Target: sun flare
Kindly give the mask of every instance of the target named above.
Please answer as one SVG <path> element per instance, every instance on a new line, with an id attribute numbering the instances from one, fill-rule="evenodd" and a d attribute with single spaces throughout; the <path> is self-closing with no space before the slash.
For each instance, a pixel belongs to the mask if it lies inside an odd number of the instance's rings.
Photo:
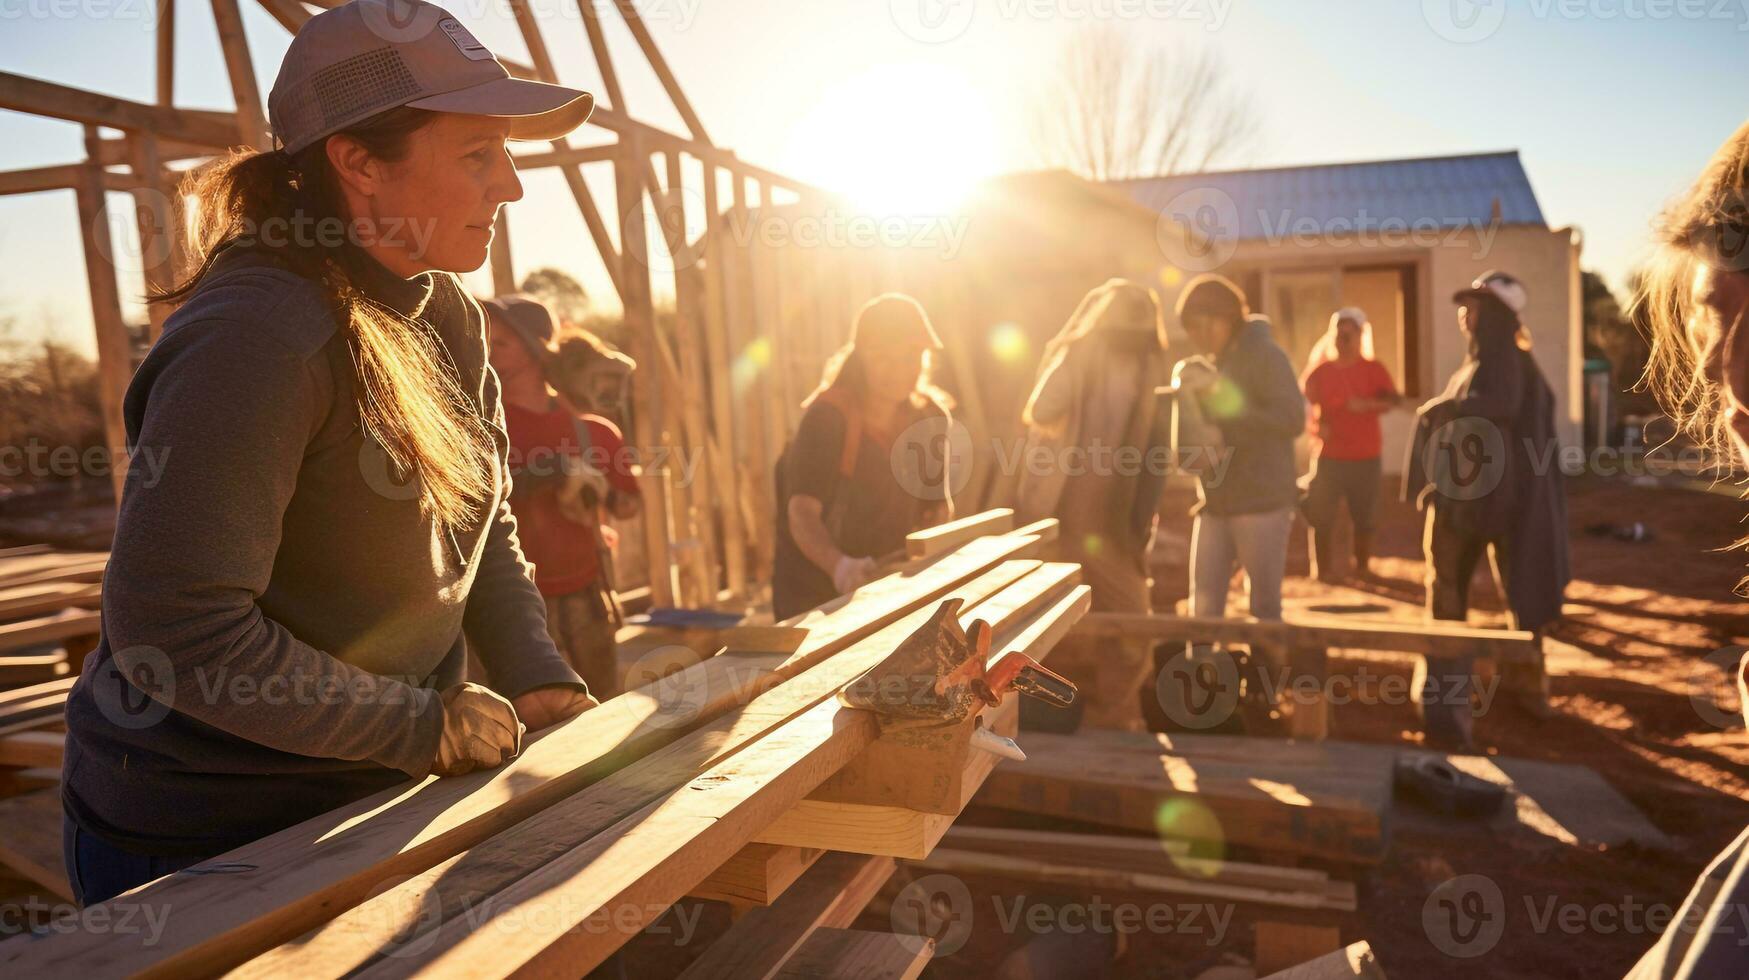
<path id="1" fill-rule="evenodd" d="M 941 66 L 909 64 L 881 66 L 822 92 L 809 111 L 794 128 L 786 154 L 793 172 L 846 195 L 852 203 L 871 212 L 886 214 L 949 210 L 958 204 L 976 181 L 997 171 L 996 129 L 984 94 L 959 73 Z"/>

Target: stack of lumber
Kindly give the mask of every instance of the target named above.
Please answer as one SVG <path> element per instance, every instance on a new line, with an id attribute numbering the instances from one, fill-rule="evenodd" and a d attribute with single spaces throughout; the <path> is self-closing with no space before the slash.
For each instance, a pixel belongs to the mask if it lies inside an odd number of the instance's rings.
<path id="1" fill-rule="evenodd" d="M 99 905 L 49 935 L 0 942 L 0 973 L 21 975 L 146 976 L 401 976 L 425 970 L 468 976 L 587 973 L 835 774 L 857 762 L 881 735 L 875 716 L 839 705 L 836 691 L 885 657 L 951 596 L 964 602 L 963 623 L 982 618 L 995 628 L 994 656 L 1018 649 L 1040 657 L 1067 633 L 1089 604 L 1075 566 L 1046 564 L 1030 557 L 1053 522 L 1004 534 L 987 534 L 784 624 L 736 630 L 723 652 L 533 737 L 518 758 L 498 770 L 407 784 L 296 826 L 135 890 L 117 901 L 174 910 L 152 941 L 102 928 L 111 910 Z M 883 958 L 892 949 L 856 934 L 803 936 L 795 955 Z M 825 918 L 818 925 L 837 930 L 844 920 Z"/>
<path id="2" fill-rule="evenodd" d="M 33 650 L 50 644 L 93 637 L 98 633 L 101 577 L 108 556 L 100 552 L 56 552 L 41 544 L 0 550 L 0 688 L 41 683 L 76 671 L 65 649 Z"/>
<path id="3" fill-rule="evenodd" d="M 1199 852 L 1218 854 L 1233 845 L 1269 853 L 1364 864 L 1381 862 L 1387 849 L 1394 754 L 1378 747 L 1216 735 L 1160 735 L 1085 731 L 1073 736 L 1028 734 L 1025 762 L 998 768 L 984 784 L 976 803 L 1159 835 L 1160 839 L 1191 841 L 1203 846 Z"/>

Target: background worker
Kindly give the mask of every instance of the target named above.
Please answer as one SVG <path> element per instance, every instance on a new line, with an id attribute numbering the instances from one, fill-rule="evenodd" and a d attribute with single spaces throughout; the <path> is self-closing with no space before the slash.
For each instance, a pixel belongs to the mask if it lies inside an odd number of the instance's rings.
<path id="1" fill-rule="evenodd" d="M 1249 611 L 1256 619 L 1279 620 L 1288 539 L 1299 494 L 1293 444 L 1306 425 L 1306 411 L 1298 380 L 1285 353 L 1273 340 L 1267 319 L 1251 316 L 1244 295 L 1235 284 L 1221 276 L 1207 273 L 1187 283 L 1178 301 L 1177 314 L 1194 347 L 1212 359 L 1213 370 L 1180 376 L 1180 388 L 1196 400 L 1204 418 L 1218 431 L 1223 450 L 1232 456 L 1225 466 L 1206 467 L 1200 472 L 1192 540 L 1191 605 L 1195 616 L 1223 617 L 1234 564 L 1244 569 L 1249 587 Z"/>
<path id="2" fill-rule="evenodd" d="M 488 368 L 483 313 L 454 275 L 484 265 L 498 208 L 522 195 L 506 139 L 555 140 L 584 121 L 591 99 L 575 90 L 515 79 L 444 10 L 416 1 L 389 12 L 381 0 L 360 0 L 314 15 L 291 42 L 268 101 L 277 150 L 234 155 L 199 173 L 190 187 L 200 229 L 192 275 L 163 297 L 181 303 L 130 383 L 123 408 L 130 446 L 169 460 L 160 474 L 128 473 L 103 586 L 102 634 L 66 704 L 64 859 L 76 898 L 87 905 L 395 785 L 497 765 L 518 753 L 522 733 L 577 715 L 595 703 L 551 642 L 508 504 L 507 452 L 497 380 Z M 414 70 L 393 90 L 371 84 L 355 63 L 388 52 Z M 425 16 L 441 29 L 389 40 L 372 26 Z M 347 235 L 259 235 L 275 226 L 348 228 Z M 470 649 L 485 664 L 492 689 L 462 680 Z M 390 229 L 424 230 L 419 242 Z"/>
<path id="3" fill-rule="evenodd" d="M 778 537 L 773 570 L 774 617 L 783 620 L 854 590 L 876 576 L 881 558 L 903 551 L 906 534 L 951 518 L 952 462 L 949 458 L 950 401 L 930 380 L 932 361 L 943 347 L 923 308 L 911 297 L 887 293 L 869 301 L 856 315 L 850 342 L 827 362 L 819 387 L 807 398 L 797 432 L 776 463 Z"/>
<path id="4" fill-rule="evenodd" d="M 511 505 L 518 521 L 525 552 L 535 567 L 535 582 L 545 602 L 547 628 L 558 648 L 600 701 L 617 695 L 621 687 L 615 636 L 624 618 L 613 588 L 612 553 L 618 539 L 606 516 L 629 521 L 641 512 L 642 498 L 620 430 L 597 410 L 615 411 L 611 393 L 623 392 L 634 362 L 586 333 L 571 339 L 571 399 L 555 395 L 547 378 L 558 366 L 553 318 L 545 306 L 528 296 L 510 295 L 488 301 L 490 357 L 501 384 L 512 463 Z"/>
<path id="5" fill-rule="evenodd" d="M 1379 415 L 1399 404 L 1401 398 L 1387 369 L 1374 358 L 1371 326 L 1363 309 L 1347 306 L 1332 315 L 1328 331 L 1314 347 L 1301 383 L 1312 417 L 1313 463 L 1303 510 L 1311 529 L 1315 574 L 1320 581 L 1335 580 L 1334 530 L 1342 507 L 1346 503 L 1352 527 L 1355 568 L 1358 577 L 1370 580 L 1377 499 L 1382 478 L 1382 434 Z"/>
<path id="6" fill-rule="evenodd" d="M 1468 355 L 1440 397 L 1421 407 L 1406 474 L 1405 493 L 1426 510 L 1425 545 L 1428 613 L 1436 620 L 1466 620 L 1470 583 L 1484 553 L 1488 556 L 1514 628 L 1541 632 L 1560 617 L 1569 574 L 1566 500 L 1559 468 L 1538 464 L 1553 457 L 1556 446 L 1554 393 L 1534 361 L 1520 315 L 1529 301 L 1524 285 L 1505 272 L 1490 272 L 1454 295 L 1460 328 L 1469 340 Z M 1472 658 L 1427 657 L 1420 660 L 1418 690 L 1426 738 L 1436 745 L 1461 747 L 1471 743 L 1473 716 L 1470 700 Z M 1546 713 L 1547 681 L 1539 656 L 1536 663 L 1503 663 L 1502 686 L 1537 714 Z"/>
<path id="7" fill-rule="evenodd" d="M 1168 445 L 1167 417 L 1153 391 L 1168 381 L 1167 338 L 1158 298 L 1151 289 L 1116 278 L 1089 292 L 1046 349 L 1038 377 L 1022 416 L 1028 428 L 1028 459 L 1042 455 L 1051 465 L 1022 468 L 1015 509 L 1022 525 L 1055 516 L 1060 523 L 1055 549 L 1059 560 L 1079 563 L 1096 612 L 1151 612 L 1147 557 L 1154 537 L 1166 469 L 1146 465 Z M 1136 730 L 1144 729 L 1138 696 L 1150 666 L 1147 641 L 1096 642 L 1069 637 L 1059 645 L 1051 666 L 1080 685 L 1077 707 L 1083 720 L 1094 726 Z M 1139 459 L 1140 465 L 1124 470 L 1120 459 Z"/>

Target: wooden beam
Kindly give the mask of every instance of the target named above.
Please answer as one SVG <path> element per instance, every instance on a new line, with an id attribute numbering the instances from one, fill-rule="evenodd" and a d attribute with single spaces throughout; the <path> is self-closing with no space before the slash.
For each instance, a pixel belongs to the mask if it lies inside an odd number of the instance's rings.
<path id="1" fill-rule="evenodd" d="M 258 0 L 264 8 L 288 33 L 295 35 L 312 16 L 305 8 L 300 0 Z"/>
<path id="2" fill-rule="evenodd" d="M 155 84 L 156 101 L 159 106 L 168 109 L 174 106 L 175 52 L 175 0 L 158 0 L 158 15 L 155 31 Z"/>
<path id="3" fill-rule="evenodd" d="M 152 132 L 161 137 L 216 148 L 224 148 L 237 144 L 237 130 L 234 113 L 164 108 L 87 91 L 9 72 L 0 71 L 0 108 L 43 116 L 132 131 Z"/>
<path id="4" fill-rule="evenodd" d="M 1269 975 L 1263 980 L 1385 980 L 1385 974 L 1368 944 L 1361 941 L 1308 962 Z"/>
<path id="5" fill-rule="evenodd" d="M 611 161 L 622 155 L 623 151 L 617 144 L 612 143 L 578 147 L 566 145 L 561 149 L 556 142 L 553 149 L 537 152 L 512 153 L 512 159 L 519 172 L 534 169 L 552 166 L 568 166 Z"/>
<path id="6" fill-rule="evenodd" d="M 97 608 L 101 598 L 101 585 L 97 583 L 49 582 L 16 587 L 0 587 L 0 621 L 8 621 L 55 613 L 68 608 Z"/>
<path id="7" fill-rule="evenodd" d="M 913 980 L 920 975 L 933 957 L 936 941 L 926 937 L 904 937 L 890 933 L 834 928 L 820 928 L 813 931 L 774 976 L 779 980 Z"/>
<path id="8" fill-rule="evenodd" d="M 844 928 L 851 925 L 895 870 L 892 858 L 829 852 L 768 908 L 756 908 L 747 912 L 680 975 L 680 980 L 711 980 L 727 977 L 768 980 L 817 928 Z"/>
<path id="9" fill-rule="evenodd" d="M 0 765 L 27 768 L 62 768 L 66 734 L 59 732 L 27 731 L 0 736 Z"/>
<path id="10" fill-rule="evenodd" d="M 608 108 L 616 112 L 624 112 L 628 110 L 601 24 L 594 0 L 577 0 L 577 5 L 586 30 L 588 39 L 606 90 Z"/>
<path id="11" fill-rule="evenodd" d="M 1181 617 L 1158 614 L 1096 613 L 1086 618 L 1080 630 L 1083 635 L 1106 638 L 1140 638 L 1172 642 L 1228 642 L 1362 649 L 1426 654 L 1496 656 L 1512 662 L 1540 655 L 1534 634 L 1524 631 L 1471 628 L 1434 623 L 1410 624 L 1359 621 L 1334 617 L 1298 618 L 1276 622 L 1243 618 Z"/>
<path id="12" fill-rule="evenodd" d="M 163 190 L 166 178 L 156 138 L 148 132 L 129 135 L 130 163 L 139 185 L 134 191 L 135 215 L 148 315 L 147 343 L 156 343 L 170 311 L 167 303 L 149 301 L 151 295 L 171 289 L 174 284 L 174 257 L 177 251 L 176 238 L 180 231 L 173 203 Z"/>
<path id="13" fill-rule="evenodd" d="M 133 371 L 132 342 L 122 314 L 116 270 L 113 263 L 114 245 L 106 208 L 105 187 L 101 166 L 93 161 L 82 168 L 76 196 L 85 269 L 96 338 L 98 398 L 104 424 L 115 499 L 119 508 L 127 465 L 127 439 L 122 412 L 123 399 Z M 86 125 L 85 140 L 87 154 L 94 158 L 100 150 L 96 126 Z"/>
<path id="14" fill-rule="evenodd" d="M 689 893 L 691 897 L 726 902 L 738 908 L 770 905 L 825 854 L 824 850 L 753 843 L 741 848 Z M 4 759 L 5 741 L 0 738 L 0 760 Z"/>
<path id="15" fill-rule="evenodd" d="M 517 285 L 512 257 L 507 208 L 500 208 L 494 223 L 494 236 L 489 249 L 489 262 L 494 293 L 497 297 L 517 292 Z"/>
<path id="16" fill-rule="evenodd" d="M 638 12 L 634 0 L 615 0 L 616 6 L 656 75 L 695 140 L 706 145 L 712 144 L 701 122 Z"/>
<path id="17" fill-rule="evenodd" d="M 239 137 L 242 144 L 264 151 L 273 148 L 266 113 L 249 51 L 238 0 L 210 0 L 235 104 Z"/>
<path id="18" fill-rule="evenodd" d="M 975 538 L 994 533 L 1006 533 L 1014 528 L 1014 511 L 1009 508 L 999 508 L 975 514 L 908 534 L 906 538 L 907 556 L 912 559 L 924 558 L 950 551 Z"/>
<path id="19" fill-rule="evenodd" d="M 130 893 L 129 900 L 171 903 L 188 914 L 173 916 L 156 942 L 148 946 L 97 927 L 28 944 L 0 944 L 0 973 L 28 970 L 175 976 L 221 972 L 309 930 L 390 883 L 420 874 L 573 795 L 739 704 L 812 668 L 1035 545 L 1036 538 L 1014 536 L 978 542 L 920 571 L 889 577 L 784 624 L 808 630 L 806 641 L 792 654 L 769 656 L 722 654 L 654 684 L 628 693 L 531 740 L 517 759 L 498 770 L 397 786 L 212 859 L 227 875 L 173 875 Z M 257 895 L 258 902 L 238 902 L 242 893 Z M 8 696 L 0 692 L 0 716 Z"/>
<path id="20" fill-rule="evenodd" d="M 96 635 L 100 629 L 101 613 L 94 609 L 65 609 L 51 615 L 0 625 L 0 651 L 8 651 L 73 637 Z"/>

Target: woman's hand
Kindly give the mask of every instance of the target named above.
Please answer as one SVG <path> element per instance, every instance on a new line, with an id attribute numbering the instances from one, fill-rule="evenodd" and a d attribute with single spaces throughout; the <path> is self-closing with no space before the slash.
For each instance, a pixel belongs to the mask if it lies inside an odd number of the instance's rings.
<path id="1" fill-rule="evenodd" d="M 459 776 L 480 768 L 495 768 L 518 754 L 525 729 L 511 703 L 482 685 L 464 682 L 446 689 L 441 696 L 443 708 L 443 728 L 432 772 L 440 776 Z"/>
<path id="2" fill-rule="evenodd" d="M 538 731 L 571 718 L 599 705 L 595 698 L 570 686 L 553 686 L 534 689 L 516 697 L 512 702 L 517 715 L 526 723 L 530 730 Z"/>

